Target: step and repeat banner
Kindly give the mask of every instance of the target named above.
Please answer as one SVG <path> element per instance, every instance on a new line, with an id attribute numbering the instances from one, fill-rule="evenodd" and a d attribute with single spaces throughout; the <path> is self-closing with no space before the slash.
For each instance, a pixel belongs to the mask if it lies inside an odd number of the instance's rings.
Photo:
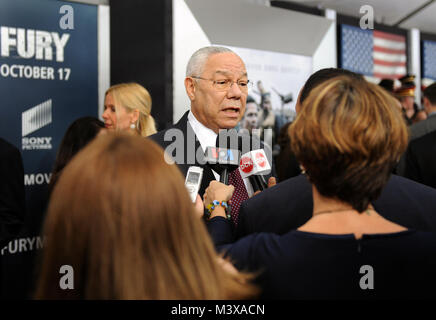
<path id="1" fill-rule="evenodd" d="M 76 119 L 83 116 L 98 116 L 98 63 L 97 6 L 62 1 L 42 0 L 0 0 L 0 137 L 14 145 L 21 151 L 25 174 L 24 181 L 26 196 L 26 217 L 24 229 L 17 239 L 13 240 L 0 250 L 1 266 L 1 297 L 24 297 L 31 281 L 34 258 L 38 250 L 43 246 L 44 240 L 40 233 L 40 228 L 47 202 L 47 189 L 57 149 L 68 126 Z"/>

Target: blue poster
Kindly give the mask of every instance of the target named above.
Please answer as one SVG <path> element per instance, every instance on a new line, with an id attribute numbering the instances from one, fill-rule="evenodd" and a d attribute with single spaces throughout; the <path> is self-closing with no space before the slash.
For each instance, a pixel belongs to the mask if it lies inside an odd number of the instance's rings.
<path id="1" fill-rule="evenodd" d="M 14 145 L 21 151 L 25 175 L 24 180 L 26 195 L 26 213 L 25 232 L 20 236 L 31 239 L 37 236 L 47 200 L 47 188 L 58 146 L 68 126 L 76 119 L 83 116 L 98 116 L 98 67 L 97 6 L 62 1 L 46 0 L 0 0 L 0 137 Z M 14 246 L 13 240 L 8 247 L 1 248 L 1 256 L 22 253 L 30 249 L 30 244 L 26 246 L 17 239 L 19 246 Z M 34 241 L 32 249 L 36 248 L 39 238 Z"/>

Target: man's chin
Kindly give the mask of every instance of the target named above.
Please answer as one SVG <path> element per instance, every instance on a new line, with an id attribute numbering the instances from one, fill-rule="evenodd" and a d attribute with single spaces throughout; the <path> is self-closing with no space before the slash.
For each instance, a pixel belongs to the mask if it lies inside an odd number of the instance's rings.
<path id="1" fill-rule="evenodd" d="M 239 120 L 226 120 L 228 121 L 224 121 L 220 124 L 220 128 L 223 129 L 231 129 L 235 127 L 236 127 L 239 122 Z"/>

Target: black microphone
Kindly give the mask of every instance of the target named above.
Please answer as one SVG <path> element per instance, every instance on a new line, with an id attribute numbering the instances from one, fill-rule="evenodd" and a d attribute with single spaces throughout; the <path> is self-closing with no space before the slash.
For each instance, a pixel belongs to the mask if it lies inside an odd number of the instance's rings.
<path id="1" fill-rule="evenodd" d="M 238 168 L 239 164 L 240 154 L 239 150 L 223 148 L 211 147 L 207 147 L 206 150 L 204 159 L 213 170 L 220 174 L 220 182 L 221 182 L 227 185 L 228 183 L 228 173 Z"/>
<path id="2" fill-rule="evenodd" d="M 228 173 L 238 168 L 239 164 L 240 156 L 240 149 L 238 143 L 239 143 L 237 130 L 233 129 L 225 130 L 226 129 L 221 129 L 218 134 L 216 140 L 216 146 L 221 153 L 222 154 L 218 165 L 219 166 L 215 165 L 216 170 L 215 171 L 220 174 L 220 182 L 221 182 L 227 185 L 228 183 Z M 227 152 L 226 160 L 232 158 L 232 161 L 223 162 L 225 152 Z"/>

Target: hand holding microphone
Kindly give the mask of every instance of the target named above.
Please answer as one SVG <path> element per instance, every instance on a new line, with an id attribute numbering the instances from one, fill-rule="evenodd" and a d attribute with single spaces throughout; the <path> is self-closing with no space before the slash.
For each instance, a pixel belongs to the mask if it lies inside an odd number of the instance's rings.
<path id="1" fill-rule="evenodd" d="M 226 185 L 222 183 L 215 180 L 212 180 L 208 187 L 205 191 L 205 193 L 203 197 L 204 201 L 205 206 L 206 205 L 210 203 L 214 200 L 223 201 L 228 202 L 231 198 L 233 194 L 235 188 L 231 185 Z"/>
<path id="2" fill-rule="evenodd" d="M 212 218 L 216 216 L 220 216 L 224 217 L 229 220 L 231 220 L 231 213 L 230 200 L 233 194 L 235 187 L 231 185 L 226 185 L 222 183 L 215 180 L 212 180 L 207 188 L 203 197 L 204 201 L 205 208 L 207 211 L 206 218 L 208 219 Z"/>

